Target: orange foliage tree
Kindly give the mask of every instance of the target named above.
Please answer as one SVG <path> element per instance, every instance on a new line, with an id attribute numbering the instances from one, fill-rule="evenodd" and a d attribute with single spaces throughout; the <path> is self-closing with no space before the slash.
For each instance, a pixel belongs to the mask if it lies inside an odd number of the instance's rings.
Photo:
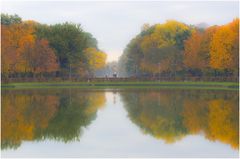
<path id="1" fill-rule="evenodd" d="M 215 32 L 216 32 L 217 28 L 216 26 L 212 26 L 203 31 L 195 30 L 194 31 L 190 37 L 185 41 L 185 45 L 184 56 L 183 60 L 184 64 L 188 70 L 193 70 L 198 71 L 196 70 L 203 72 L 203 73 L 209 69 L 210 69 L 210 43 Z"/>
<path id="2" fill-rule="evenodd" d="M 239 47 L 239 19 L 237 18 L 230 23 L 222 26 L 218 28 L 216 32 L 213 36 L 213 38 L 211 42 L 210 51 L 210 64 L 213 68 L 221 70 L 227 69 L 234 70 L 238 70 Z"/>
<path id="3" fill-rule="evenodd" d="M 54 50 L 49 47 L 47 40 L 42 39 L 38 39 L 35 35 L 35 27 L 38 23 L 31 21 L 27 21 L 25 22 L 8 25 L 2 25 L 2 48 L 1 52 L 2 64 L 2 73 L 7 75 L 15 73 L 23 73 L 32 72 L 33 74 L 37 73 L 48 72 L 52 72 L 58 70 L 58 65 L 57 58 L 54 52 Z"/>
<path id="4" fill-rule="evenodd" d="M 55 54 L 53 49 L 50 48 L 47 40 L 43 39 L 39 40 L 36 40 L 36 41 L 35 45 L 33 49 L 33 53 L 30 55 L 29 64 L 30 68 L 32 68 L 32 71 L 36 73 L 49 72 L 53 72 L 58 70 L 58 67 L 57 58 Z"/>

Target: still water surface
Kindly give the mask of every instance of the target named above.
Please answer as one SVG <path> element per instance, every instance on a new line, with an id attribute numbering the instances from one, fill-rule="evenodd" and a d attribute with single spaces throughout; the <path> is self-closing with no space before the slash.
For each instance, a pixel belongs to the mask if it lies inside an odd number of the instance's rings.
<path id="1" fill-rule="evenodd" d="M 2 157 L 238 157 L 239 135 L 239 120 L 238 91 L 187 90 L 99 90 L 63 89 L 30 89 L 28 90 L 2 90 L 1 101 L 2 106 L 1 143 Z"/>

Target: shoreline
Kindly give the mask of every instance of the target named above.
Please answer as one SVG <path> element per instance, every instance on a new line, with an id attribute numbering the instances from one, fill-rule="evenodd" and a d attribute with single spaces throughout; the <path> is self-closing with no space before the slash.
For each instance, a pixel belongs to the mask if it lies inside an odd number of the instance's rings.
<path id="1" fill-rule="evenodd" d="M 228 90 L 239 90 L 239 83 L 237 82 L 161 82 L 157 81 L 135 82 L 112 82 L 108 81 L 104 82 L 73 82 L 67 81 L 65 82 L 29 82 L 13 83 L 1 84 L 1 88 L 4 89 L 12 89 L 21 88 L 25 89 L 30 88 L 66 88 L 70 87 L 70 88 L 91 89 L 128 89 L 140 88 L 159 89 L 197 89 Z"/>

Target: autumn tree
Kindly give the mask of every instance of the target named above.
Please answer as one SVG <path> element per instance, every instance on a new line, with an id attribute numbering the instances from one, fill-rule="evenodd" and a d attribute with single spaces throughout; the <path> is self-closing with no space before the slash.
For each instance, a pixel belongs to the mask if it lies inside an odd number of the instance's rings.
<path id="1" fill-rule="evenodd" d="M 88 67 L 86 63 L 86 58 L 84 52 L 85 49 L 90 47 L 97 48 L 97 43 L 96 39 L 92 37 L 91 33 L 84 32 L 79 24 L 70 23 L 66 22 L 66 23 L 47 26 L 48 25 L 38 25 L 36 35 L 40 38 L 48 39 L 50 47 L 54 49 L 56 52 L 57 57 L 59 62 L 60 70 L 60 74 L 63 75 L 67 75 L 71 76 L 70 73 L 76 74 L 80 74 L 81 69 L 83 71 Z"/>
<path id="2" fill-rule="evenodd" d="M 34 46 L 35 36 L 33 35 L 34 29 L 32 26 L 27 23 L 22 23 L 18 24 L 13 24 L 8 26 L 4 25 L 2 25 L 2 48 L 1 52 L 2 62 L 2 73 L 9 74 L 9 73 L 20 72 L 25 72 L 29 71 L 27 64 L 26 58 L 24 58 L 25 55 L 32 50 L 33 46 Z"/>
<path id="3" fill-rule="evenodd" d="M 166 72 L 170 72 L 174 73 L 182 67 L 182 57 L 184 46 L 184 40 L 187 39 L 191 32 L 191 28 L 185 24 L 172 20 L 170 20 L 163 24 L 158 24 L 151 26 L 143 26 L 142 32 L 133 39 L 127 46 L 124 52 L 127 56 L 125 63 L 129 63 L 130 65 L 129 70 L 131 70 L 130 67 L 136 68 L 143 73 L 147 73 L 153 75 L 158 73 Z M 135 67 L 132 65 L 135 64 Z"/>
<path id="4" fill-rule="evenodd" d="M 217 28 L 216 26 L 213 26 L 206 29 L 207 30 L 200 31 L 196 29 L 197 30 L 194 30 L 190 37 L 185 41 L 184 58 L 184 63 L 187 69 L 192 70 L 192 73 L 197 70 L 204 71 L 210 68 L 210 43 L 212 40 L 213 34 L 216 32 Z"/>
<path id="5" fill-rule="evenodd" d="M 67 75 L 72 76 L 72 74 L 78 77 L 83 77 L 90 70 L 95 70 L 102 67 L 104 65 L 106 58 L 106 54 L 100 51 L 97 46 L 97 40 L 89 33 L 84 31 L 79 24 L 69 23 L 68 22 L 60 24 L 50 25 L 44 25 L 34 21 L 29 20 L 27 21 L 22 21 L 20 17 L 16 15 L 1 14 L 2 19 L 1 23 L 2 39 L 2 48 L 1 53 L 2 61 L 1 65 L 2 69 L 2 74 L 5 79 L 13 77 L 35 77 L 35 75 L 58 76 L 62 77 Z M 94 50 L 87 54 L 85 52 L 86 50 Z"/>
<path id="6" fill-rule="evenodd" d="M 57 71 L 58 65 L 57 59 L 53 49 L 49 48 L 48 41 L 42 39 L 38 39 L 35 34 L 35 28 L 38 24 L 33 21 L 25 21 L 20 23 L 8 25 L 2 25 L 2 45 L 3 43 L 2 52 L 2 73 L 7 75 L 11 74 L 22 73 L 33 73 L 33 74 L 46 72 L 50 72 Z"/>
<path id="7" fill-rule="evenodd" d="M 35 46 L 34 46 L 32 54 L 28 55 L 31 56 L 31 57 L 29 61 L 29 65 L 33 72 L 36 73 L 53 72 L 57 71 L 58 69 L 58 63 L 57 58 L 53 49 L 49 47 L 48 42 L 47 40 L 43 39 L 40 40 L 36 40 Z"/>
<path id="8" fill-rule="evenodd" d="M 190 68 L 197 68 L 201 69 L 207 66 L 208 62 L 206 58 L 204 58 L 204 53 L 203 55 L 201 51 L 202 47 L 201 45 L 202 37 L 202 33 L 195 31 L 190 38 L 186 40 L 185 45 L 184 61 L 185 65 L 189 67 Z"/>
<path id="9" fill-rule="evenodd" d="M 86 61 L 89 67 L 89 71 L 91 72 L 95 71 L 104 67 L 106 63 L 106 59 L 107 55 L 103 52 L 99 50 L 98 50 L 95 48 L 88 48 L 84 50 L 84 51 L 86 57 Z"/>
<path id="10" fill-rule="evenodd" d="M 216 32 L 213 36 L 213 38 L 210 45 L 210 64 L 214 69 L 225 70 L 232 70 L 236 73 L 238 72 L 238 68 L 239 50 L 239 18 L 235 19 L 230 23 L 222 26 L 218 28 Z"/>
<path id="11" fill-rule="evenodd" d="M 157 77 L 166 76 L 171 78 L 174 77 L 184 77 L 188 74 L 201 77 L 203 75 L 207 77 L 215 75 L 223 76 L 225 75 L 230 76 L 238 73 L 239 42 L 239 20 L 235 19 L 234 21 L 223 26 L 214 26 L 202 28 L 200 29 L 196 27 L 172 20 L 167 21 L 166 23 L 153 25 L 154 26 L 145 25 L 142 27 L 142 31 L 130 41 L 119 60 L 119 66 L 123 67 L 124 75 L 131 76 L 137 75 L 146 77 L 160 75 Z"/>

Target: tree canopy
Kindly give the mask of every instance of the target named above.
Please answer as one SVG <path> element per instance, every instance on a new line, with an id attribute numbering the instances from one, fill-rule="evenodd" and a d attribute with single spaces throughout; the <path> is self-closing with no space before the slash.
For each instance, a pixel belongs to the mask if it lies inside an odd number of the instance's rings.
<path id="1" fill-rule="evenodd" d="M 171 77 L 182 76 L 216 76 L 216 71 L 219 74 L 224 75 L 224 71 L 228 73 L 228 76 L 232 75 L 236 76 L 238 72 L 239 42 L 239 19 L 237 18 L 231 22 L 222 26 L 212 26 L 204 29 L 200 29 L 197 27 L 172 20 L 166 21 L 166 23 L 160 24 L 156 24 L 151 26 L 148 24 L 144 24 L 140 33 L 129 42 L 119 60 L 119 66 L 123 68 L 123 76 L 154 76 L 158 75 Z"/>
<path id="2" fill-rule="evenodd" d="M 104 66 L 106 61 L 106 54 L 98 48 L 97 41 L 90 33 L 86 32 L 82 29 L 80 24 L 76 24 L 67 22 L 59 24 L 49 25 L 41 24 L 34 21 L 22 21 L 20 17 L 16 15 L 1 14 L 2 19 L 1 23 L 2 33 L 2 75 L 7 78 L 10 76 L 20 76 L 35 77 L 35 75 L 47 75 L 63 77 L 69 76 L 84 77 L 97 70 Z M 87 50 L 95 50 L 93 51 L 85 51 Z"/>

